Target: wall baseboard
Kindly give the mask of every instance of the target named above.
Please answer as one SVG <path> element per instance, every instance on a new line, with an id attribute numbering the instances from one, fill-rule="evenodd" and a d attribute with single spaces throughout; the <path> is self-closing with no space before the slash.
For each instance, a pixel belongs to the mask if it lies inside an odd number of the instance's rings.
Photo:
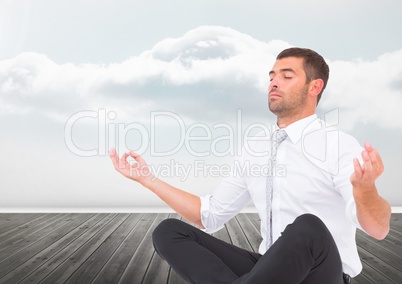
<path id="1" fill-rule="evenodd" d="M 396 206 L 398 207 L 392 207 L 392 213 L 402 213 L 402 207 Z"/>
<path id="2" fill-rule="evenodd" d="M 126 207 L 122 208 L 118 207 L 110 208 L 91 207 L 85 208 L 63 207 L 56 207 L 52 208 L 48 207 L 38 208 L 37 207 L 31 208 L 9 207 L 4 208 L 0 207 L 0 213 L 174 213 L 174 211 L 167 207 L 132 207 L 134 208 Z M 257 213 L 256 207 L 248 207 L 244 209 L 243 208 L 242 213 Z M 402 213 L 402 206 L 392 206 L 392 213 Z"/>

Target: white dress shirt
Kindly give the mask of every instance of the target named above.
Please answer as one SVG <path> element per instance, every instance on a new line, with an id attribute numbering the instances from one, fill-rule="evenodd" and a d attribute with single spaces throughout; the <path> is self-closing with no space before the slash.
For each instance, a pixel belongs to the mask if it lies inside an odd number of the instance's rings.
<path id="1" fill-rule="evenodd" d="M 274 171 L 272 209 L 272 229 L 273 243 L 277 240 L 287 225 L 292 223 L 299 216 L 305 213 L 314 214 L 324 222 L 330 231 L 337 245 L 343 265 L 343 271 L 353 277 L 360 273 L 362 266 L 357 251 L 355 239 L 356 227 L 361 228 L 357 220 L 356 209 L 350 177 L 353 172 L 353 158 L 360 158 L 363 149 L 353 137 L 327 125 L 314 114 L 296 122 L 284 128 L 288 136 L 279 146 L 277 152 L 277 165 Z M 261 234 L 263 238 L 259 248 L 259 253 L 264 254 L 267 249 L 265 241 L 267 230 L 266 185 L 270 144 L 270 135 L 266 134 L 264 139 L 249 142 L 242 152 L 235 160 L 230 177 L 223 180 L 212 195 L 201 197 L 201 219 L 206 232 L 211 233 L 220 229 L 229 220 L 242 210 L 252 200 L 261 218 Z"/>

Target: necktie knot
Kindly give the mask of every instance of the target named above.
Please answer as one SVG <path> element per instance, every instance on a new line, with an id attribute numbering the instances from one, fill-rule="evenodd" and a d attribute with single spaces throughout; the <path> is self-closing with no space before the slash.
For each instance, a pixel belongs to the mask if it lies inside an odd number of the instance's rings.
<path id="1" fill-rule="evenodd" d="M 279 145 L 282 141 L 286 139 L 287 135 L 286 131 L 283 129 L 279 129 L 274 132 L 274 137 L 273 137 L 276 144 Z"/>

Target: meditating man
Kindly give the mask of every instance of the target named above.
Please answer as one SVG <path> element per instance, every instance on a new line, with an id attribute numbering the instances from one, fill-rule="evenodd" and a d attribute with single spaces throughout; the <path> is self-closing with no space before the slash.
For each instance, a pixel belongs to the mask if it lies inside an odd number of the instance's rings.
<path id="1" fill-rule="evenodd" d="M 312 50 L 301 48 L 289 48 L 279 54 L 269 75 L 268 103 L 270 111 L 277 116 L 275 130 L 269 138 L 249 142 L 249 149 L 236 158 L 231 176 L 224 179 L 212 195 L 200 197 L 172 186 L 155 177 L 142 157 L 133 152 L 124 153 L 120 159 L 114 148 L 110 150 L 110 156 L 117 171 L 151 190 L 186 220 L 196 225 L 201 229 L 176 219 L 163 220 L 153 233 L 154 246 L 159 255 L 168 262 L 177 273 L 191 283 L 277 283 L 282 284 L 303 283 L 331 284 L 350 283 L 350 277 L 356 276 L 362 269 L 356 246 L 355 237 L 356 228 L 360 228 L 376 239 L 384 239 L 388 232 L 391 212 L 389 204 L 378 194 L 375 182 L 384 170 L 380 154 L 367 142 L 362 148 L 353 137 L 329 126 L 316 116 L 316 107 L 326 86 L 329 76 L 329 68 L 322 56 Z M 213 237 L 209 233 L 216 231 L 243 209 L 251 200 L 254 204 L 260 217 L 262 241 L 258 253 L 242 249 Z M 270 170 L 259 173 L 237 170 L 247 164 Z M 137 162 L 132 164 L 126 160 L 130 155 Z"/>

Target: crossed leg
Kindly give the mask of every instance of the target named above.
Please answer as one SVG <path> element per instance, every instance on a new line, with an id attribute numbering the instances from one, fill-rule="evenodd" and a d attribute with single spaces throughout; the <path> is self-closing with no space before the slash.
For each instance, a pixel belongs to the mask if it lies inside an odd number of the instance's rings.
<path id="1" fill-rule="evenodd" d="M 300 215 L 292 224 L 287 226 L 282 235 L 264 255 L 248 251 L 222 241 L 194 227 L 176 219 L 168 219 L 161 222 L 153 233 L 154 246 L 158 254 L 169 263 L 178 274 L 191 283 L 270 283 L 291 284 L 295 283 L 312 284 L 320 283 L 337 284 L 343 283 L 342 276 L 342 266 L 338 250 L 330 233 L 323 222 L 315 216 L 310 214 Z"/>

